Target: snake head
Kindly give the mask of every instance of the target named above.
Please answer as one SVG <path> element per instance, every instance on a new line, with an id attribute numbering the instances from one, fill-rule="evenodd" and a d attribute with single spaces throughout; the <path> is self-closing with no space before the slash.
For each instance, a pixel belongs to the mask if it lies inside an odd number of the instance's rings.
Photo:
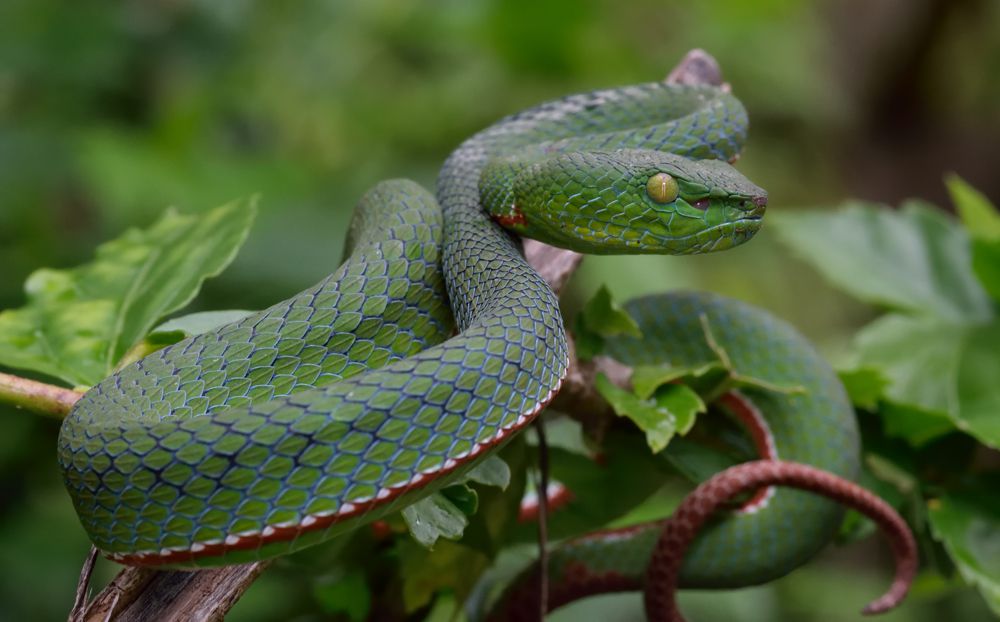
<path id="1" fill-rule="evenodd" d="M 682 254 L 710 252 L 730 248 L 747 240 L 759 230 L 768 195 L 727 163 L 715 160 L 695 160 L 657 151 L 629 149 L 605 152 L 573 152 L 550 157 L 519 168 L 510 158 L 486 165 L 479 184 L 484 205 L 499 223 L 518 234 L 557 246 L 591 254 Z"/>

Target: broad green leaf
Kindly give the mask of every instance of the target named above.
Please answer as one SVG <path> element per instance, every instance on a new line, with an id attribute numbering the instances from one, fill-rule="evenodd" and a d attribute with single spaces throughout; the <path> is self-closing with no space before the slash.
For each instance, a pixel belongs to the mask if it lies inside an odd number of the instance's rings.
<path id="1" fill-rule="evenodd" d="M 468 523 L 467 515 L 446 497 L 438 492 L 418 501 L 403 509 L 402 514 L 410 533 L 417 542 L 426 547 L 433 547 L 440 537 L 453 540 L 459 539 Z"/>
<path id="2" fill-rule="evenodd" d="M 945 213 L 929 205 L 916 201 L 906 203 L 898 210 L 866 203 L 852 203 L 835 211 L 807 211 L 783 214 L 771 221 L 781 239 L 836 286 L 861 300 L 921 315 L 938 317 L 954 321 L 983 320 L 993 316 L 992 305 L 983 288 L 972 273 L 968 236 L 962 227 Z"/>
<path id="3" fill-rule="evenodd" d="M 904 439 L 912 446 L 918 447 L 932 440 L 956 430 L 955 422 L 943 412 L 924 409 L 914 405 L 897 403 L 890 400 L 885 400 L 880 403 L 878 413 L 883 423 L 885 434 L 892 437 Z"/>
<path id="4" fill-rule="evenodd" d="M 705 405 L 694 391 L 683 385 L 665 385 L 658 390 L 652 399 L 643 399 L 630 391 L 616 387 L 604 374 L 598 374 L 595 383 L 597 390 L 611 405 L 617 415 L 629 418 L 645 433 L 647 442 L 651 450 L 655 453 L 664 449 L 676 433 L 684 434 L 689 431 L 697 414 L 705 411 Z"/>
<path id="5" fill-rule="evenodd" d="M 996 482 L 974 491 L 955 493 L 928 502 L 928 516 L 934 537 L 943 544 L 964 579 L 977 587 L 991 609 L 1000 617 L 1000 504 L 996 495 Z"/>
<path id="6" fill-rule="evenodd" d="M 496 455 L 490 455 L 479 464 L 472 469 L 466 476 L 467 480 L 485 485 L 498 487 L 504 491 L 510 483 L 511 477 L 510 468 L 505 460 Z"/>
<path id="7" fill-rule="evenodd" d="M 848 394 L 852 403 L 856 406 L 871 411 L 875 411 L 888 386 L 891 382 L 880 369 L 873 367 L 863 367 L 855 369 L 838 371 L 838 375 Z"/>
<path id="8" fill-rule="evenodd" d="M 109 374 L 124 353 L 150 330 L 160 318 L 186 305 L 196 295 L 204 279 L 219 274 L 233 259 L 246 237 L 256 212 L 254 199 L 235 201 L 200 215 L 184 215 L 170 209 L 148 230 L 130 229 L 119 238 L 99 246 L 93 262 L 67 270 L 40 269 L 30 276 L 25 285 L 27 304 L 22 308 L 0 312 L 0 365 L 33 370 L 59 378 L 72 385 L 93 385 Z"/>
<path id="9" fill-rule="evenodd" d="M 994 448 L 1000 448 L 1000 320 L 971 329 L 964 343 L 955 381 L 958 400 L 957 426 L 973 435 L 982 442 Z"/>
<path id="10" fill-rule="evenodd" d="M 509 485 L 511 478 L 510 468 L 502 458 L 491 454 L 452 485 L 425 498 L 403 509 L 402 516 L 411 534 L 418 542 L 426 547 L 433 547 L 436 541 L 441 537 L 453 540 L 461 538 L 468 523 L 468 517 L 476 512 L 478 505 L 478 493 L 467 485 L 468 481 L 504 489 Z"/>
<path id="11" fill-rule="evenodd" d="M 855 339 L 861 366 L 879 369 L 889 381 L 885 393 L 886 397 L 898 403 L 913 405 L 932 412 L 951 413 L 957 411 L 957 396 L 954 391 L 953 381 L 968 327 L 961 324 L 949 324 L 928 318 L 913 318 L 898 314 L 889 314 L 874 321 L 861 330 Z"/>
<path id="12" fill-rule="evenodd" d="M 939 419 L 948 416 L 953 426 L 970 434 L 991 447 L 1000 447 L 1000 360 L 1000 319 L 984 324 L 950 324 L 931 319 L 890 314 L 873 322 L 859 333 L 857 342 L 861 363 L 881 370 L 889 381 L 885 394 L 887 401 L 897 406 L 897 410 L 883 408 L 888 430 L 912 440 L 928 440 L 951 429 Z"/>

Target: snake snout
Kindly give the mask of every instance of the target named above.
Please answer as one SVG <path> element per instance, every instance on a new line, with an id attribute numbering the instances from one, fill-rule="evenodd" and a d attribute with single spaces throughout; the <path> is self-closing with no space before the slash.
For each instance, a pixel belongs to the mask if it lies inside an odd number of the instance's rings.
<path id="1" fill-rule="evenodd" d="M 744 218 L 758 218 L 762 217 L 766 209 L 768 199 L 766 194 L 753 195 L 749 198 L 739 201 L 739 208 L 745 212 Z"/>

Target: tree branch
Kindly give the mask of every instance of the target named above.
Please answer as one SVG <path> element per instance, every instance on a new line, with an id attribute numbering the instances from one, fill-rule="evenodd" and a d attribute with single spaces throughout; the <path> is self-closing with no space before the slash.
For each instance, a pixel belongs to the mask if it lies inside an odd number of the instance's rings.
<path id="1" fill-rule="evenodd" d="M 75 402 L 83 395 L 79 392 L 40 382 L 0 372 L 0 402 L 8 403 L 20 408 L 39 414 L 62 418 L 67 415 Z"/>

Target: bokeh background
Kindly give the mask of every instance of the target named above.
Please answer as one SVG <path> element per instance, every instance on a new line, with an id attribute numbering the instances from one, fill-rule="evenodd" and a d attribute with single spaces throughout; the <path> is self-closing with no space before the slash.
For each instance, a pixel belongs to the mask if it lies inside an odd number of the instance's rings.
<path id="1" fill-rule="evenodd" d="M 750 112 L 752 129 L 741 169 L 770 192 L 770 210 L 834 205 L 850 196 L 895 203 L 916 195 L 948 208 L 941 177 L 954 170 L 997 202 L 1000 196 L 1000 4 L 992 0 L 718 0 L 697 3 L 678 0 L 380 0 L 284 2 L 165 0 L 136 3 L 3 0 L 0 4 L 0 309 L 21 305 L 23 280 L 37 267 L 66 267 L 87 260 L 96 245 L 132 226 L 147 226 L 169 204 L 187 211 L 205 210 L 237 197 L 260 193 L 262 213 L 234 266 L 206 286 L 196 308 L 259 308 L 316 282 L 336 264 L 349 211 L 365 189 L 384 177 L 411 177 L 430 187 L 445 156 L 460 140 L 505 114 L 566 93 L 661 78 L 693 46 L 711 51 Z M 88 544 L 57 478 L 54 451 L 58 422 L 0 408 L 0 620 L 64 620 Z M 714 289 L 763 305 L 797 324 L 835 359 L 872 311 L 836 293 L 777 244 L 766 228 L 752 244 L 715 258 L 588 258 L 565 299 L 570 311 L 603 282 L 619 297 L 679 286 Z M 703 619 L 816 621 L 845 620 L 888 579 L 877 544 L 870 539 L 838 551 L 772 586 L 720 596 L 694 596 L 688 606 Z M 317 619 L 308 587 L 277 572 L 256 583 L 230 616 L 233 620 Z M 888 621 L 989 619 L 977 596 L 970 592 L 911 601 Z M 575 619 L 631 619 L 638 601 L 605 600 L 575 610 Z"/>

